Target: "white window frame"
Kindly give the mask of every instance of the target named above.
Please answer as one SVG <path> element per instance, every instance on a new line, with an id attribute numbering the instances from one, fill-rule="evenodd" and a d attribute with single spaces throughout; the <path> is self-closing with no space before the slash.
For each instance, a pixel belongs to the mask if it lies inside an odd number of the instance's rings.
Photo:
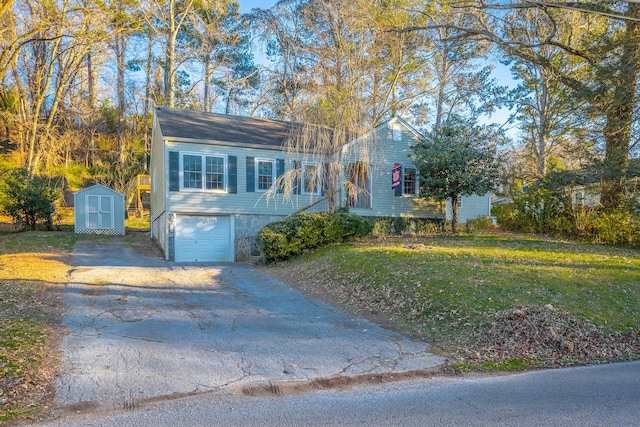
<path id="1" fill-rule="evenodd" d="M 277 167 L 276 160 L 272 158 L 255 158 L 255 162 L 254 166 L 255 170 L 255 192 L 266 192 L 271 191 L 276 183 L 277 175 Z M 260 163 L 272 163 L 272 181 L 271 186 L 267 189 L 261 189 L 259 186 L 259 167 Z"/>
<path id="2" fill-rule="evenodd" d="M 226 154 L 213 153 L 181 152 L 180 152 L 179 172 L 180 176 L 180 191 L 191 192 L 222 193 L 228 193 L 228 159 Z M 184 156 L 190 156 L 201 157 L 202 164 L 200 188 L 190 188 L 184 186 Z M 206 158 L 223 158 L 223 189 L 206 189 Z"/>
<path id="3" fill-rule="evenodd" d="M 302 189 L 301 194 L 306 195 L 317 195 L 321 194 L 321 175 L 322 173 L 321 164 L 316 162 L 302 162 L 301 179 L 301 185 Z M 312 166 L 316 168 L 316 191 L 312 192 L 306 191 L 305 185 L 306 181 L 305 176 L 306 178 L 306 169 L 308 166 Z"/>
<path id="4" fill-rule="evenodd" d="M 408 197 L 417 197 L 419 194 L 419 178 L 417 168 L 413 165 L 410 164 L 406 165 L 403 164 L 402 169 L 403 167 L 402 181 L 401 186 L 402 184 L 402 192 L 403 196 Z M 406 169 L 410 169 L 414 170 L 415 174 L 415 192 L 413 193 L 406 193 L 405 190 L 405 173 Z"/>

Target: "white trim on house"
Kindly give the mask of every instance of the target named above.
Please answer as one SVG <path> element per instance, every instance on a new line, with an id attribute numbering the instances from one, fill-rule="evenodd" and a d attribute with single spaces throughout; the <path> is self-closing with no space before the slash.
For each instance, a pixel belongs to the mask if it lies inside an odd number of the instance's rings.
<path id="1" fill-rule="evenodd" d="M 179 151 L 179 163 L 180 191 L 191 192 L 228 193 L 228 176 L 227 167 L 228 159 L 227 154 L 194 152 L 186 151 Z M 200 187 L 185 187 L 185 181 L 184 177 L 185 173 L 184 164 L 184 156 L 201 157 L 200 183 Z M 215 188 L 207 189 L 207 158 L 215 158 L 223 160 L 222 169 L 222 188 L 220 189 Z"/>

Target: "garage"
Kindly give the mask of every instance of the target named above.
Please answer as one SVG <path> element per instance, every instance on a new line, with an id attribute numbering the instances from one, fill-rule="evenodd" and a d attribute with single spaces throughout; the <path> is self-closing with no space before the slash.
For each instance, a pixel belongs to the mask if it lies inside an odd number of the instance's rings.
<path id="1" fill-rule="evenodd" d="M 175 261 L 180 262 L 233 262 L 233 257 L 232 221 L 230 216 L 204 216 L 176 215 L 175 222 Z"/>

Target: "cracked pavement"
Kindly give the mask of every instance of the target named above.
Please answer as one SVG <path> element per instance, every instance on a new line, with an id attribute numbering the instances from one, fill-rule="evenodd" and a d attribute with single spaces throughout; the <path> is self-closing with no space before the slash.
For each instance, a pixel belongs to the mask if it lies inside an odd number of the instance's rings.
<path id="1" fill-rule="evenodd" d="M 364 319 L 352 317 L 322 302 L 310 299 L 249 265 L 227 263 L 186 265 L 143 256 L 124 244 L 85 241 L 76 243 L 73 254 L 73 268 L 65 293 L 66 313 L 64 323 L 69 332 L 62 342 L 63 362 L 56 384 L 56 403 L 62 405 L 84 402 L 127 401 L 169 395 L 211 391 L 268 382 L 292 382 L 371 374 L 385 374 L 424 370 L 443 364 L 444 359 L 431 354 L 426 343 L 413 341 L 399 334 L 384 329 Z"/>

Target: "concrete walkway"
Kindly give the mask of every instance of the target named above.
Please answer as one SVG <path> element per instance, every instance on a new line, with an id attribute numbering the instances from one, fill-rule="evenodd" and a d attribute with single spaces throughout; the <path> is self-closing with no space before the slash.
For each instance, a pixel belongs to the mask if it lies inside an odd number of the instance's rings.
<path id="1" fill-rule="evenodd" d="M 427 345 L 383 329 L 365 320 L 351 317 L 319 301 L 309 300 L 298 292 L 245 264 L 183 265 L 145 257 L 123 244 L 87 242 L 76 243 L 73 259 L 74 267 L 65 294 L 66 316 L 64 322 L 69 331 L 62 344 L 63 364 L 56 386 L 56 403 L 63 405 L 85 402 L 133 402 L 138 399 L 216 390 L 265 383 L 288 383 L 366 374 L 395 373 L 428 369 L 443 363 L 443 359 L 430 353 Z"/>

